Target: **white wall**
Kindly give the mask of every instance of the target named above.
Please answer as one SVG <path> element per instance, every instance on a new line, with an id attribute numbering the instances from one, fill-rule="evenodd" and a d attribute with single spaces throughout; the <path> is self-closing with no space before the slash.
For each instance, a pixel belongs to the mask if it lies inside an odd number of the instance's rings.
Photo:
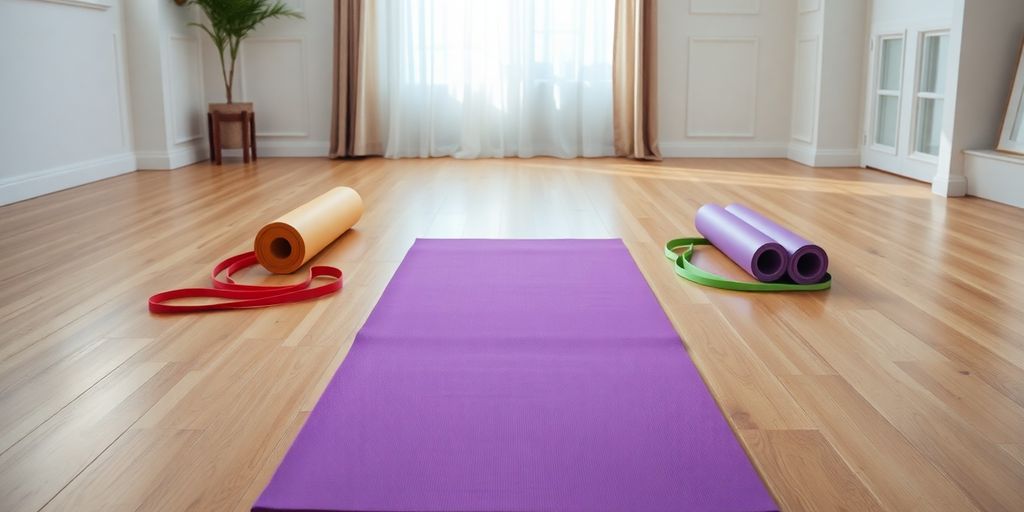
<path id="1" fill-rule="evenodd" d="M 1017 155 L 991 150 L 965 150 L 964 155 L 964 171 L 967 183 L 967 194 L 988 199 L 1018 207 L 1024 208 L 1024 157 Z"/>
<path id="2" fill-rule="evenodd" d="M 790 129 L 790 109 L 796 0 L 659 0 L 658 5 L 658 54 L 659 136 L 663 156 L 694 156 L 785 157 Z"/>
<path id="3" fill-rule="evenodd" d="M 798 3 L 794 50 L 793 85 L 792 89 L 789 157 L 808 165 L 813 165 L 818 138 L 818 120 L 822 69 L 822 33 L 824 25 L 824 18 L 821 0 L 802 0 Z"/>
<path id="4" fill-rule="evenodd" d="M 866 66 L 864 52 L 867 30 L 868 3 L 864 0 L 799 0 L 797 11 L 797 25 L 794 56 L 791 138 L 788 151 L 789 158 L 810 166 L 858 166 L 860 161 L 861 101 Z"/>
<path id="5" fill-rule="evenodd" d="M 269 21 L 243 42 L 233 89 L 234 101 L 254 101 L 259 156 L 326 156 L 329 150 L 333 46 L 333 2 L 322 0 L 288 0 L 289 5 L 304 14 L 304 19 L 287 18 Z M 205 96 L 208 102 L 220 102 L 226 100 L 219 60 L 216 50 L 207 37 L 203 37 L 203 71 Z"/>
<path id="6" fill-rule="evenodd" d="M 822 51 L 821 99 L 818 120 L 818 151 L 852 154 L 853 158 L 843 164 L 854 165 L 858 163 L 861 128 L 856 120 L 861 118 L 863 90 L 865 86 L 867 22 L 869 3 L 865 0 L 818 0 L 824 13 Z"/>
<path id="7" fill-rule="evenodd" d="M 0 205 L 134 170 L 134 160 L 126 78 L 125 41 L 121 20 L 121 0 L 102 0 L 110 6 L 106 9 L 34 0 L 0 0 L 0 60 L 3 64 L 0 97 Z"/>
<path id="8" fill-rule="evenodd" d="M 206 105 L 203 86 L 200 35 L 197 28 L 188 25 L 196 16 L 196 10 L 181 8 L 170 1 L 156 0 L 133 0 L 125 4 L 125 21 L 128 45 L 129 81 L 132 91 L 132 108 L 133 130 L 138 169 L 175 169 L 207 158 L 206 123 Z"/>
<path id="9" fill-rule="evenodd" d="M 943 137 L 938 168 L 933 184 L 933 190 L 936 194 L 951 196 L 965 195 L 968 188 L 964 174 L 964 150 L 977 149 L 991 149 L 995 146 L 1005 110 L 1011 79 L 1016 68 L 1018 51 L 1024 32 L 1024 2 L 1020 0 L 954 0 L 957 21 L 951 31 L 950 66 L 958 78 L 948 96 L 952 98 L 945 106 Z M 1017 191 L 1018 196 L 1024 196 L 1024 191 Z"/>
<path id="10" fill-rule="evenodd" d="M 659 0 L 659 135 L 664 156 L 786 157 L 814 165 L 847 165 L 855 153 L 863 126 L 865 26 L 905 26 L 909 18 L 918 26 L 951 25 L 950 80 L 935 192 L 945 194 L 963 182 L 963 149 L 991 147 L 1004 103 L 1016 42 L 1024 31 L 1024 11 L 1019 0 L 877 0 L 869 7 L 866 0 Z M 224 100 L 218 57 L 207 37 L 186 24 L 200 15 L 163 0 L 0 0 L 0 53 L 5 78 L 0 83 L 0 148 L 4 157 L 0 172 L 0 205 L 139 168 L 173 168 L 206 158 L 205 104 Z M 261 156 L 324 156 L 329 148 L 333 3 L 319 0 L 288 0 L 306 19 L 269 21 L 244 43 L 236 77 L 236 99 L 255 102 Z"/>
<path id="11" fill-rule="evenodd" d="M 661 0 L 658 5 L 659 33 L 659 128 L 662 152 L 667 156 L 786 156 L 789 134 L 793 47 L 796 0 L 692 0 Z M 243 45 L 234 91 L 236 101 L 254 101 L 257 118 L 257 133 L 261 156 L 326 156 L 329 146 L 333 29 L 333 3 L 328 1 L 292 0 L 288 3 L 304 13 L 305 20 L 276 19 L 259 28 Z M 204 36 L 203 41 L 203 71 L 205 100 L 212 102 L 225 100 L 217 52 Z"/>

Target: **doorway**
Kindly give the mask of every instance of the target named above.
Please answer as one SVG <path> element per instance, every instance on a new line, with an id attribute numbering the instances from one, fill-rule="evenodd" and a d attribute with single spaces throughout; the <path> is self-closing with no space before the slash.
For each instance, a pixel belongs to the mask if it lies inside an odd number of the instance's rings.
<path id="1" fill-rule="evenodd" d="M 870 57 L 862 154 L 862 165 L 883 170 L 930 183 L 936 172 L 945 97 L 945 87 L 949 50 L 949 36 L 947 27 L 931 30 L 873 31 L 869 45 Z"/>

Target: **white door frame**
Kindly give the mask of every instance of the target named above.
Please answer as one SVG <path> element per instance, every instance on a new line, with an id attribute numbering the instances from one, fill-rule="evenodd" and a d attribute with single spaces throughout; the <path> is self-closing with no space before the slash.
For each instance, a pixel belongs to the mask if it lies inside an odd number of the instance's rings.
<path id="1" fill-rule="evenodd" d="M 950 32 L 948 23 L 932 24 L 909 24 L 896 28 L 890 25 L 886 27 L 872 27 L 869 43 L 869 63 L 862 134 L 861 165 L 882 170 L 921 181 L 931 182 L 937 170 L 938 157 L 917 152 L 914 142 L 917 116 L 917 100 L 924 38 L 928 35 Z M 900 67 L 900 84 L 895 147 L 890 147 L 876 144 L 878 98 L 877 89 L 880 73 L 881 41 L 884 39 L 902 37 L 903 44 Z"/>

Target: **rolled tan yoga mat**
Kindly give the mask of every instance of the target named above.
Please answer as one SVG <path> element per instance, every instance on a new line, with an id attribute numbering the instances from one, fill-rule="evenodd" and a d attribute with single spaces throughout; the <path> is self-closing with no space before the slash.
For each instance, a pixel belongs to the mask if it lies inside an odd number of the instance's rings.
<path id="1" fill-rule="evenodd" d="M 337 187 L 302 205 L 262 228 L 255 238 L 254 250 L 259 263 L 269 271 L 278 274 L 289 274 L 298 269 L 319 252 L 353 226 L 360 219 L 363 212 L 363 201 L 356 191 L 347 187 Z"/>

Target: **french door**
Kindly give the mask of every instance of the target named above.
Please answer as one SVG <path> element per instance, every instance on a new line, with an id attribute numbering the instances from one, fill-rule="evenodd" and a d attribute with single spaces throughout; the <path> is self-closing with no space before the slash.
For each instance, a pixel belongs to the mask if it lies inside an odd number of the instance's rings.
<path id="1" fill-rule="evenodd" d="M 884 170 L 923 181 L 931 181 L 936 171 L 942 123 L 949 41 L 948 30 L 906 30 L 898 32 L 873 33 L 870 45 L 871 65 L 868 80 L 868 92 L 862 155 L 862 165 Z"/>

